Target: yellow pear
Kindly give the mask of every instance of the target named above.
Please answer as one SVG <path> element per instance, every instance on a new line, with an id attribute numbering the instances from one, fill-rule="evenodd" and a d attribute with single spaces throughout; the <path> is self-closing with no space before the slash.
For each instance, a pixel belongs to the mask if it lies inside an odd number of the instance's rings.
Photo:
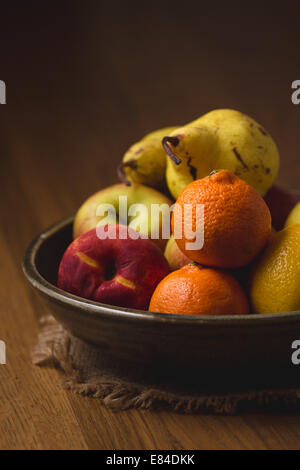
<path id="1" fill-rule="evenodd" d="M 162 137 L 174 131 L 178 127 L 167 127 L 152 132 L 143 137 L 140 141 L 132 145 L 127 151 L 123 157 L 122 163 L 119 165 L 118 170 L 119 179 L 124 183 L 128 185 L 132 183 L 137 183 L 147 185 L 158 189 L 163 190 L 165 186 L 166 156 L 161 143 Z"/>
<path id="2" fill-rule="evenodd" d="M 169 135 L 164 137 L 162 141 L 163 146 L 168 156 L 167 163 L 166 178 L 169 190 L 176 200 L 184 188 L 192 181 L 207 176 L 212 170 L 226 169 L 247 182 L 263 196 L 272 185 L 277 176 L 279 168 L 279 154 L 275 142 L 267 131 L 253 119 L 238 111 L 227 109 L 217 109 L 206 114 L 183 127 L 178 128 Z"/>

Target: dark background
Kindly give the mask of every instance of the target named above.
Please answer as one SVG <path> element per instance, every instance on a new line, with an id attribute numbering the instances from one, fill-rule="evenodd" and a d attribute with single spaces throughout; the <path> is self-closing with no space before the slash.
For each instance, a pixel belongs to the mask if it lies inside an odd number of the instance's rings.
<path id="1" fill-rule="evenodd" d="M 105 408 L 99 401 L 80 397 L 64 391 L 57 371 L 32 367 L 29 353 L 39 332 L 36 316 L 49 313 L 41 300 L 26 284 L 21 269 L 21 260 L 26 246 L 32 238 L 49 225 L 75 212 L 86 197 L 103 187 L 116 181 L 116 167 L 127 147 L 147 132 L 166 125 L 183 124 L 216 107 L 233 107 L 251 115 L 267 128 L 277 142 L 281 153 L 280 183 L 288 187 L 299 188 L 300 105 L 296 106 L 291 103 L 291 82 L 300 78 L 300 43 L 299 34 L 300 2 L 262 2 L 142 1 L 28 1 L 0 0 L 0 78 L 7 84 L 7 104 L 0 107 L 0 338 L 7 343 L 8 364 L 0 368 L 0 449 L 18 448 L 191 449 L 233 449 L 299 448 L 300 435 L 299 416 L 255 414 L 246 416 L 218 417 L 132 410 L 116 414 Z"/>
<path id="2" fill-rule="evenodd" d="M 115 168 L 128 146 L 148 131 L 170 124 L 183 124 L 216 107 L 233 107 L 251 115 L 263 124 L 275 138 L 281 153 L 280 182 L 291 187 L 299 186 L 299 137 L 300 107 L 291 103 L 291 82 L 300 78 L 299 2 L 284 2 L 283 6 L 269 3 L 172 1 L 168 2 L 103 1 L 11 1 L 1 2 L 1 43 L 0 78 L 7 83 L 7 105 L 0 108 L 1 187 L 8 192 L 17 190 L 27 197 L 45 200 L 45 213 L 56 204 L 58 217 L 74 212 L 86 196 L 116 179 Z M 54 222 L 53 217 L 45 215 L 41 224 Z M 2 200 L 1 214 L 8 208 Z M 31 199 L 31 215 L 36 209 Z"/>
<path id="3" fill-rule="evenodd" d="M 170 1 L 137 2 L 88 0 L 18 1 L 1 1 L 0 56 L 0 78 L 7 84 L 7 104 L 0 106 L 0 185 L 3 195 L 0 199 L 0 212 L 3 232 L 20 260 L 27 242 L 39 231 L 61 218 L 74 213 L 87 196 L 103 187 L 116 181 L 116 167 L 129 145 L 151 130 L 168 125 L 184 124 L 217 107 L 232 107 L 252 116 L 268 129 L 278 144 L 281 156 L 280 183 L 290 188 L 299 188 L 300 105 L 296 106 L 291 103 L 291 83 L 300 77 L 300 45 L 299 32 L 300 2 L 286 2 L 280 6 L 270 3 Z"/>

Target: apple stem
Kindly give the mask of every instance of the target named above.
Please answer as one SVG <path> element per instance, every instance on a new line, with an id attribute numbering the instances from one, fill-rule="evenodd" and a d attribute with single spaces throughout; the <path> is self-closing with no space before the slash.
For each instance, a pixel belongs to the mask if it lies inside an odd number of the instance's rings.
<path id="1" fill-rule="evenodd" d="M 171 149 L 169 145 L 170 144 L 174 147 L 176 147 L 179 143 L 179 139 L 176 137 L 171 137 L 167 136 L 162 139 L 162 145 L 164 149 L 167 154 L 176 165 L 178 165 L 183 161 L 175 155 Z"/>
<path id="2" fill-rule="evenodd" d="M 137 168 L 137 164 L 135 160 L 128 160 L 127 162 L 123 162 L 117 166 L 117 175 L 121 182 L 127 186 L 131 186 L 131 182 L 127 179 L 124 169 L 127 167 L 132 169 L 136 169 Z"/>

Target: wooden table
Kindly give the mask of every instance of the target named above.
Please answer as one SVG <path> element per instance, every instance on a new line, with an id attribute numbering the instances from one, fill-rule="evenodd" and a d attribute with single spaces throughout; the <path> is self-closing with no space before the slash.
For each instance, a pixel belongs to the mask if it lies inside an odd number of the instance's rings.
<path id="1" fill-rule="evenodd" d="M 116 180 L 115 168 L 127 146 L 148 131 L 170 124 L 185 123 L 208 110 L 218 107 L 237 108 L 257 118 L 276 138 L 281 152 L 282 164 L 279 181 L 288 187 L 299 187 L 299 128 L 300 108 L 291 103 L 291 82 L 299 77 L 299 39 L 297 23 L 300 11 L 277 10 L 274 4 L 271 13 L 261 5 L 258 16 L 254 11 L 225 10 L 173 2 L 169 8 L 155 5 L 162 2 L 153 2 L 142 10 L 135 2 L 109 6 L 99 1 L 79 2 L 43 2 L 33 1 L 5 7 L 0 39 L 4 52 L 1 57 L 0 78 L 7 84 L 7 105 L 0 107 L 1 216 L 0 233 L 0 338 L 7 344 L 7 365 L 0 365 L 0 449 L 297 449 L 300 441 L 300 418 L 292 414 L 247 414 L 231 417 L 184 415 L 162 411 L 152 412 L 135 410 L 115 413 L 104 407 L 98 400 L 80 397 L 63 390 L 58 371 L 33 367 L 30 360 L 30 349 L 34 345 L 38 331 L 37 315 L 48 313 L 39 298 L 27 285 L 21 270 L 21 260 L 27 244 L 37 233 L 61 218 L 73 213 L 88 195 Z"/>

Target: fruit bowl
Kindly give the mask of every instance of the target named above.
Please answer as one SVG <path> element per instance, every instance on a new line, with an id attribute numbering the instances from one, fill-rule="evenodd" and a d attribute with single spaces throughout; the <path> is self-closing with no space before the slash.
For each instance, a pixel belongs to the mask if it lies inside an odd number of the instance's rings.
<path id="1" fill-rule="evenodd" d="M 64 252 L 72 239 L 72 228 L 73 218 L 69 217 L 48 228 L 33 240 L 27 249 L 24 257 L 23 268 L 26 278 L 33 287 L 43 298 L 54 317 L 75 336 L 95 345 L 103 351 L 103 362 L 109 369 L 113 368 L 131 379 L 153 382 L 155 375 L 168 382 L 168 376 L 176 376 L 178 382 L 197 378 L 207 384 L 216 384 L 220 387 L 228 387 L 228 381 L 242 382 L 244 386 L 260 381 L 283 380 L 283 374 L 300 376 L 296 367 L 292 365 L 291 358 L 293 351 L 291 347 L 293 341 L 300 338 L 300 312 L 292 312 L 277 314 L 237 316 L 195 316 L 151 313 L 147 311 L 128 309 L 98 303 L 75 296 L 56 288 L 58 266 Z"/>

